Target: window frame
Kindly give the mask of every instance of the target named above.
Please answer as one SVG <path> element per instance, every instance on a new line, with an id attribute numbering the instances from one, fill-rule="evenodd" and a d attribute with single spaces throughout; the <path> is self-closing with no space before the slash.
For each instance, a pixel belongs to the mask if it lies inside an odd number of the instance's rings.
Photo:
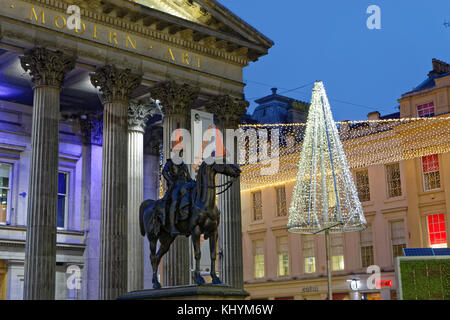
<path id="1" fill-rule="evenodd" d="M 391 163 L 385 164 L 384 168 L 385 168 L 386 185 L 387 189 L 386 187 L 387 198 L 390 199 L 397 198 L 403 196 L 403 191 L 401 175 L 401 169 L 400 162 L 395 162 Z M 390 190 L 390 183 L 388 166 L 398 165 L 399 178 L 398 178 L 400 190 L 400 194 L 398 195 L 391 195 Z"/>
<path id="2" fill-rule="evenodd" d="M 306 274 L 313 274 L 317 272 L 316 250 L 316 244 L 314 235 L 303 235 L 302 239 L 302 243 L 303 263 L 303 273 Z M 306 260 L 311 258 L 315 259 L 314 260 L 314 264 L 313 271 L 309 272 L 306 270 L 307 264 Z M 312 249 L 313 251 L 313 255 L 307 255 L 305 254 L 306 250 L 310 250 Z M 312 247 L 305 247 L 306 242 L 307 243 L 313 243 Z"/>
<path id="3" fill-rule="evenodd" d="M 372 223 L 369 222 L 366 229 L 359 232 L 360 244 L 360 258 L 361 266 L 362 268 L 366 268 L 375 263 L 375 254 L 373 236 L 373 227 Z M 363 262 L 363 256 L 362 254 L 363 248 L 371 248 L 371 259 L 372 263 L 365 266 Z M 368 241 L 363 241 L 362 237 L 363 233 L 363 232 L 367 232 L 367 231 L 370 227 L 370 242 Z M 363 243 L 370 243 L 370 245 L 363 245 Z"/>
<path id="4" fill-rule="evenodd" d="M 330 242 L 330 246 L 331 264 L 331 271 L 334 272 L 344 271 L 345 269 L 345 247 L 344 245 L 345 241 L 344 234 L 340 233 L 341 234 L 330 234 L 330 239 L 329 237 Z M 334 266 L 335 265 L 333 257 L 342 257 L 342 262 L 343 268 L 335 269 Z M 333 251 L 336 248 L 342 248 L 342 254 L 340 255 L 335 255 Z M 333 238 L 340 238 L 341 240 L 340 245 L 333 245 Z"/>
<path id="5" fill-rule="evenodd" d="M 289 276 L 291 272 L 290 263 L 289 244 L 289 239 L 288 235 L 281 235 L 276 237 L 276 241 L 277 259 L 277 277 L 287 277 Z M 280 259 L 280 255 L 286 253 L 287 255 L 287 270 L 286 274 L 281 274 L 280 265 L 281 260 Z M 282 238 L 286 238 L 287 244 L 287 250 L 285 251 L 281 251 L 280 241 Z"/>
<path id="6" fill-rule="evenodd" d="M 405 219 L 403 218 L 397 218 L 399 219 L 395 219 L 389 220 L 389 226 L 390 242 L 392 261 L 395 266 L 395 258 L 400 256 L 404 256 L 403 252 L 402 251 L 402 255 L 400 255 L 394 256 L 394 245 L 397 246 L 404 245 L 404 248 L 408 247 L 407 246 L 406 230 L 405 223 Z M 398 223 L 396 222 L 401 222 L 403 227 L 403 243 L 398 244 L 394 244 L 393 229 L 392 227 L 394 223 Z"/>
<path id="7" fill-rule="evenodd" d="M 252 221 L 255 222 L 260 222 L 262 221 L 264 216 L 263 217 L 262 200 L 262 190 L 257 190 L 252 192 L 251 193 L 252 212 Z M 256 207 L 255 204 L 255 194 L 258 194 L 259 192 L 260 196 L 259 207 Z M 256 218 L 257 208 L 260 215 L 260 218 Z"/>
<path id="8" fill-rule="evenodd" d="M 68 229 L 69 209 L 70 186 L 70 184 L 71 172 L 63 170 L 58 170 L 58 175 L 61 173 L 65 174 L 66 178 L 65 180 L 66 184 L 66 192 L 64 195 L 64 225 L 65 226 L 61 227 L 57 226 L 57 230 L 66 230 Z M 63 195 L 58 192 L 57 196 Z M 58 211 L 58 206 L 57 209 Z"/>
<path id="9" fill-rule="evenodd" d="M 253 278 L 256 279 L 261 279 L 265 278 L 266 274 L 265 255 L 265 243 L 264 239 L 254 239 L 253 241 L 252 239 L 253 259 Z M 261 242 L 262 244 L 262 250 L 263 262 L 262 264 L 263 268 L 262 273 L 263 273 L 262 277 L 257 277 L 257 273 L 256 257 L 256 246 L 257 242 Z"/>
<path id="10" fill-rule="evenodd" d="M 0 221 L 0 225 L 8 225 L 10 221 L 11 210 L 12 206 L 12 193 L 13 185 L 12 187 L 13 178 L 14 164 L 9 162 L 1 161 L 0 160 L 0 164 L 4 165 L 9 166 L 9 176 L 8 187 L 0 187 L 0 189 L 5 190 L 7 190 L 7 201 L 6 210 L 5 221 L 3 222 Z"/>
<path id="11" fill-rule="evenodd" d="M 421 169 L 422 175 L 423 191 L 426 192 L 432 191 L 439 190 L 442 188 L 441 182 L 440 169 L 440 165 L 439 156 L 438 154 L 435 154 L 427 156 L 422 156 L 421 159 Z M 430 156 L 436 156 L 437 158 L 439 169 L 431 172 L 424 172 L 424 163 L 423 161 L 425 157 L 429 157 Z M 426 186 L 427 185 L 426 182 L 425 175 L 430 173 L 434 173 L 437 172 L 439 176 L 439 187 L 432 189 L 427 189 Z"/>
<path id="12" fill-rule="evenodd" d="M 280 186 L 275 187 L 276 203 L 276 217 L 286 217 L 287 215 L 287 207 L 286 190 L 286 186 L 284 185 Z M 283 190 L 284 197 L 283 201 L 280 201 L 279 194 L 279 190 Z M 280 214 L 280 208 L 283 204 L 284 212 L 284 214 Z"/>
<path id="13" fill-rule="evenodd" d="M 442 248 L 441 246 L 437 246 L 433 247 L 433 244 L 431 244 L 431 238 L 429 222 L 429 217 L 442 215 L 443 217 L 444 229 L 446 241 L 445 244 L 446 245 L 444 248 L 448 248 L 448 242 L 447 227 L 447 223 L 445 215 L 442 211 L 441 213 L 434 213 L 428 214 L 425 216 L 426 220 L 427 234 L 427 238 L 428 246 L 431 248 Z M 437 232 L 432 232 L 435 233 L 439 233 Z"/>
<path id="14" fill-rule="evenodd" d="M 361 202 L 367 202 L 371 201 L 370 183 L 369 172 L 368 168 L 363 168 L 365 169 L 360 169 L 355 171 L 354 174 L 355 180 L 355 184 L 356 190 L 358 194 L 358 198 L 360 201 Z M 362 172 L 367 172 L 367 181 L 368 199 L 366 200 L 361 200 L 359 192 L 360 188 L 359 189 L 357 175 Z"/>
<path id="15" fill-rule="evenodd" d="M 430 102 L 421 104 L 416 106 L 416 114 L 418 118 L 422 118 L 431 117 L 435 116 L 435 108 L 434 101 L 432 101 Z M 432 115 L 420 116 L 419 113 L 420 112 L 419 109 L 420 107 L 424 107 L 424 110 L 430 109 L 432 106 L 433 110 L 433 114 Z"/>

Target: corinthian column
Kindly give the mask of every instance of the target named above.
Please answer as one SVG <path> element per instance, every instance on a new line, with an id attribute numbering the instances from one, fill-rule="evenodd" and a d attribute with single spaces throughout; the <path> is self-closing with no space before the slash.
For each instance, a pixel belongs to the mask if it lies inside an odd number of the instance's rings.
<path id="1" fill-rule="evenodd" d="M 239 178 L 233 182 L 230 189 L 220 195 L 218 201 L 218 207 L 221 213 L 221 219 L 219 227 L 219 258 L 219 271 L 220 277 L 223 283 L 228 284 L 236 288 L 243 289 L 243 267 L 242 244 L 242 229 L 241 208 L 240 185 Z M 245 101 L 233 99 L 226 95 L 217 97 L 206 105 L 206 110 L 214 114 L 223 135 L 224 146 L 227 147 L 226 129 L 237 129 L 241 118 L 249 104 Z M 226 150 L 233 153 L 231 155 L 227 155 L 227 159 L 237 165 L 237 148 L 236 141 L 233 141 L 233 147 Z M 231 180 L 229 177 L 223 175 L 219 175 L 219 186 Z"/>
<path id="2" fill-rule="evenodd" d="M 144 144 L 143 142 L 146 124 L 147 120 L 151 113 L 151 106 L 142 104 L 131 103 L 128 112 L 128 291 L 133 291 L 143 289 L 143 242 L 139 227 L 139 209 L 140 205 L 143 201 L 144 179 L 144 172 L 143 168 L 144 158 Z"/>
<path id="3" fill-rule="evenodd" d="M 163 155 L 164 163 L 170 157 L 170 153 L 173 143 L 171 140 L 171 135 L 174 130 L 180 128 L 188 129 L 188 114 L 194 101 L 197 99 L 200 89 L 186 84 L 180 85 L 172 81 L 159 83 L 150 90 L 152 98 L 160 101 L 163 115 Z M 190 245 L 189 238 L 182 236 L 178 236 L 163 259 L 163 282 L 164 286 L 172 286 L 185 285 L 190 283 Z"/>
<path id="4" fill-rule="evenodd" d="M 57 221 L 57 195 L 58 173 L 59 137 L 60 98 L 60 90 L 66 73 L 74 68 L 75 60 L 59 51 L 53 52 L 43 48 L 34 48 L 27 51 L 24 56 L 19 58 L 23 69 L 31 74 L 34 94 L 32 124 L 29 187 L 28 193 L 27 230 L 26 237 L 25 262 L 24 299 L 34 300 L 39 299 L 55 299 L 56 241 Z"/>
<path id="5" fill-rule="evenodd" d="M 128 110 L 130 94 L 139 86 L 142 77 L 131 73 L 129 69 L 122 70 L 112 66 L 108 65 L 98 68 L 91 76 L 91 81 L 94 86 L 100 88 L 104 104 L 102 167 L 102 191 L 100 251 L 99 284 L 99 299 L 107 300 L 116 298 L 126 293 L 127 289 L 127 198 L 128 128 Z"/>

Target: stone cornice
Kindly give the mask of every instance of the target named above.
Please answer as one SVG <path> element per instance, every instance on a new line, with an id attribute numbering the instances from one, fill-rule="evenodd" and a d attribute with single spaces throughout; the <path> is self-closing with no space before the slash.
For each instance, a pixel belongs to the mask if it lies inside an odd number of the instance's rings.
<path id="1" fill-rule="evenodd" d="M 162 41 L 174 46 L 188 49 L 194 52 L 220 59 L 243 66 L 248 65 L 249 61 L 255 61 L 261 56 L 267 54 L 269 47 L 262 46 L 234 35 L 213 29 L 209 27 L 173 16 L 169 14 L 134 3 L 121 0 L 106 0 L 101 2 L 98 7 L 90 7 L 85 4 L 88 0 L 79 0 L 81 7 L 81 18 L 90 20 L 97 23 L 117 28 L 124 31 L 138 34 L 154 40 Z M 61 0 L 21 0 L 26 2 L 57 10 L 65 13 L 69 4 Z M 158 24 L 155 29 L 150 26 Z"/>

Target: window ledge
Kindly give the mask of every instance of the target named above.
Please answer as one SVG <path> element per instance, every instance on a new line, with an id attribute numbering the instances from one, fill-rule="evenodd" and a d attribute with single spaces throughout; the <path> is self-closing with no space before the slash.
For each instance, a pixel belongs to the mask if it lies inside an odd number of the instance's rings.
<path id="1" fill-rule="evenodd" d="M 385 204 L 390 203 L 399 202 L 397 201 L 402 201 L 406 200 L 406 197 L 404 196 L 400 196 L 398 197 L 388 198 L 384 200 L 384 202 Z"/>

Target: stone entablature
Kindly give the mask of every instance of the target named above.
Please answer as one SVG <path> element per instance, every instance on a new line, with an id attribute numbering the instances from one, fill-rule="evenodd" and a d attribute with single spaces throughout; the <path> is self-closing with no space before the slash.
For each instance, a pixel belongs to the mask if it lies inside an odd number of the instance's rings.
<path id="1" fill-rule="evenodd" d="M 227 33 L 173 16 L 169 14 L 134 3 L 111 0 L 104 1 L 96 8 L 90 8 L 86 5 L 81 8 L 82 30 L 68 30 L 66 26 L 68 15 L 66 11 L 70 4 L 59 0 L 24 0 L 22 1 L 13 1 L 1 8 L 4 16 L 53 29 L 59 31 L 98 42 L 103 37 L 103 42 L 122 49 L 134 50 L 149 56 L 157 56 L 152 49 L 156 49 L 154 41 L 161 42 L 169 46 L 162 50 L 166 59 L 178 60 L 183 64 L 197 67 L 201 65 L 202 56 L 237 64 L 242 67 L 247 65 L 251 61 L 256 61 L 259 56 L 267 54 L 268 48 L 274 43 L 268 42 L 264 47 L 244 38 L 240 35 Z M 194 60 L 192 54 L 200 54 L 195 62 L 185 63 L 190 59 Z M 179 48 L 183 48 L 191 52 L 174 52 Z M 136 48 L 141 43 L 145 43 L 145 47 Z M 81 6 L 88 1 L 78 1 Z M 190 58 L 185 58 L 187 53 Z"/>

